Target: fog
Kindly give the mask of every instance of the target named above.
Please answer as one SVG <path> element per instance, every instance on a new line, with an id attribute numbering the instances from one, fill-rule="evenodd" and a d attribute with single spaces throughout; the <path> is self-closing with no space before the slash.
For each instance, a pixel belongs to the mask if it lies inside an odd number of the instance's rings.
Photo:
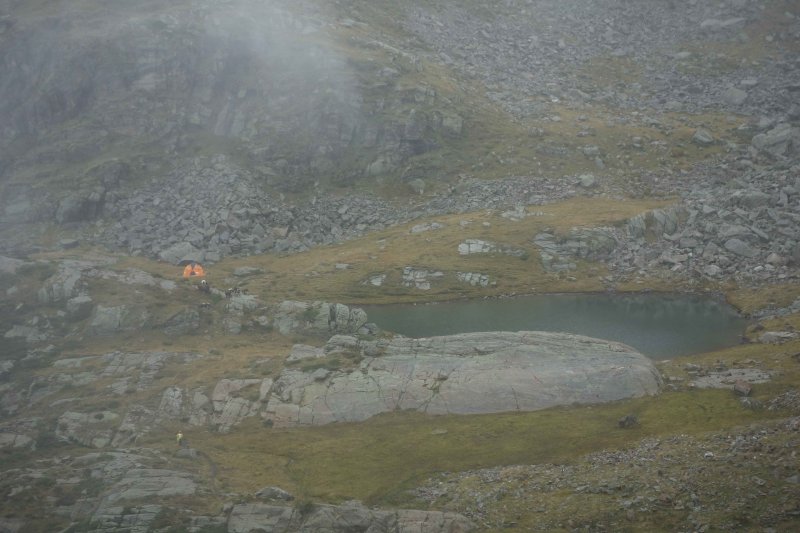
<path id="1" fill-rule="evenodd" d="M 178 151 L 182 136 L 200 131 L 248 143 L 247 150 L 259 154 L 281 139 L 293 149 L 293 141 L 320 135 L 318 150 L 333 150 L 327 129 L 349 127 L 358 122 L 360 95 L 345 60 L 337 54 L 325 27 L 333 20 L 320 9 L 306 12 L 300 3 L 240 1 L 228 2 L 132 2 L 44 2 L 36 8 L 17 5 L 9 16 L 9 27 L 3 32 L 2 63 L 5 74 L 0 82 L 2 135 L 0 139 L 7 164 L 25 157 L 24 143 L 45 138 L 52 146 L 68 135 L 73 142 L 47 154 L 29 153 L 32 157 L 77 161 L 122 142 L 143 145 L 154 141 Z"/>

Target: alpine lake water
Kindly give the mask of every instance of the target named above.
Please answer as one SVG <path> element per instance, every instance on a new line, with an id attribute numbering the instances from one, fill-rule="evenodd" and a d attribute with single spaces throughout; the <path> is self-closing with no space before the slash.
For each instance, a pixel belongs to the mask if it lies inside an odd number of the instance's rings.
<path id="1" fill-rule="evenodd" d="M 740 342 L 748 322 L 734 308 L 718 298 L 682 294 L 641 293 L 637 294 L 555 294 L 461 301 L 431 304 L 403 304 L 361 307 L 367 312 L 369 321 L 378 325 L 381 329 L 411 337 L 427 337 L 479 331 L 554 331 L 572 333 L 625 343 L 653 359 L 666 359 L 678 356 L 707 352 L 731 346 Z"/>

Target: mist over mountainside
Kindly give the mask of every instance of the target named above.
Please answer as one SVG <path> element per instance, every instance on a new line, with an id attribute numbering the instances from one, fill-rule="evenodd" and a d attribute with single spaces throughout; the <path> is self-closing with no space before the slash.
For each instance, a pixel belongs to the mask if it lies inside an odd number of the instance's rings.
<path id="1" fill-rule="evenodd" d="M 320 7 L 297 2 L 269 2 L 81 3 L 48 2 L 15 4 L 4 9 L 2 40 L 3 63 L 2 148 L 5 222 L 34 221 L 78 222 L 113 213 L 113 200 L 152 178 L 193 165 L 195 157 L 228 156 L 239 170 L 252 176 L 265 191 L 306 191 L 318 180 L 343 186 L 396 167 L 400 161 L 433 148 L 437 134 L 460 134 L 460 124 L 452 124 L 445 101 L 434 111 L 435 92 L 419 86 L 401 87 L 399 82 L 415 61 L 387 45 L 348 33 L 355 22 L 341 19 L 349 11 L 341 6 Z M 67 206 L 62 192 L 69 189 L 73 197 Z"/>
<path id="2" fill-rule="evenodd" d="M 148 209 L 156 219 L 203 218 L 205 236 L 182 234 L 180 240 L 210 251 L 212 257 L 277 249 L 297 250 L 395 222 L 396 217 L 356 216 L 351 220 L 294 220 L 309 204 L 343 187 L 396 199 L 409 195 L 447 193 L 464 178 L 556 177 L 568 187 L 583 172 L 607 173 L 609 192 L 620 194 L 676 194 L 684 185 L 669 178 L 697 162 L 721 156 L 747 164 L 797 156 L 797 128 L 788 128 L 798 116 L 797 20 L 786 2 L 601 2 L 394 3 L 347 1 L 326 3 L 241 0 L 233 2 L 4 2 L 2 9 L 2 56 L 0 154 L 2 228 L 24 224 L 56 223 L 62 226 L 98 222 L 90 231 L 77 230 L 78 237 L 154 257 L 179 239 L 152 239 L 153 230 L 131 216 Z M 253 232 L 240 232 L 221 216 L 242 205 Z M 751 138 L 783 126 L 762 150 L 749 149 Z M 214 184 L 213 200 L 194 197 L 192 182 Z M 153 202 L 172 193 L 189 202 L 187 214 L 173 201 Z M 712 132 L 701 150 L 691 136 L 699 129 Z M 8 231 L 5 248 L 26 246 Z M 281 235 L 294 225 L 302 229 L 287 241 Z M 320 208 L 334 219 L 341 205 Z M 234 176 L 242 191 L 232 191 L 227 176 Z M 115 221 L 135 234 L 120 237 Z M 220 243 L 218 235 L 228 232 L 235 240 Z M 396 206 L 400 220 L 410 217 Z M 297 198 L 285 203 L 283 193 Z"/>
<path id="3" fill-rule="evenodd" d="M 800 2 L 792 0 L 0 0 L 0 532 L 250 532 L 254 531 L 459 533 L 469 531 L 795 531 L 800 518 L 797 460 L 800 403 Z M 658 363 L 620 343 L 555 332 L 487 332 L 415 339 L 381 330 L 358 305 L 474 300 L 546 293 L 641 293 L 681 292 L 728 301 L 753 320 L 737 346 Z M 193 260 L 203 263 L 205 284 L 182 272 Z"/>
<path id="4" fill-rule="evenodd" d="M 317 135 L 339 152 L 350 142 L 325 133 L 331 126 L 349 133 L 360 120 L 359 97 L 352 73 L 342 56 L 331 51 L 324 37 L 315 42 L 308 36 L 321 33 L 325 20 L 291 12 L 279 2 L 226 3 L 178 2 L 167 6 L 157 3 L 101 3 L 94 9 L 81 3 L 45 2 L 15 18 L 16 11 L 6 17 L 4 65 L 10 75 L 4 77 L 3 140 L 6 147 L 15 141 L 32 150 L 27 159 L 18 152 L 11 154 L 20 166 L 52 162 L 88 162 L 118 148 L 130 148 L 133 156 L 158 142 L 160 151 L 154 157 L 188 156 L 185 137 L 201 132 L 243 144 L 253 155 L 280 148 L 287 149 Z M 25 144 L 38 140 L 36 148 Z M 298 154 L 311 159 L 314 153 Z M 297 3 L 286 4 L 302 10 Z"/>

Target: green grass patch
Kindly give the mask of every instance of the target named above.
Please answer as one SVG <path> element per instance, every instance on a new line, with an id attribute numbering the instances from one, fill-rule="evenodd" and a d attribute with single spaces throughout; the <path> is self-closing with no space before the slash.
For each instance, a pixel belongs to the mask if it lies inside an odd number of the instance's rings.
<path id="1" fill-rule="evenodd" d="M 495 296 L 514 293 L 599 291 L 604 289 L 600 278 L 606 270 L 597 264 L 581 263 L 578 270 L 569 274 L 573 280 L 543 271 L 532 239 L 539 231 L 550 230 L 564 235 L 574 226 L 588 227 L 620 224 L 635 214 L 669 204 L 664 200 L 628 201 L 577 198 L 566 202 L 531 208 L 539 213 L 519 221 L 511 221 L 494 212 L 486 211 L 436 217 L 399 226 L 340 244 L 316 248 L 303 253 L 286 256 L 265 255 L 239 259 L 227 259 L 214 266 L 209 276 L 229 277 L 236 266 L 260 267 L 266 274 L 249 279 L 248 290 L 270 304 L 287 299 L 334 301 L 345 303 L 384 303 L 438 301 L 472 297 Z M 464 256 L 458 254 L 458 245 L 471 237 L 528 251 L 529 260 L 524 260 L 499 253 Z M 407 266 L 443 272 L 445 276 L 426 291 L 402 285 L 402 269 Z M 495 284 L 488 287 L 474 287 L 456 280 L 456 272 L 487 272 Z M 412 226 L 426 221 L 444 224 L 442 229 L 415 234 L 409 233 Z M 386 273 L 386 280 L 381 287 L 372 286 L 367 279 L 377 273 Z M 350 268 L 337 271 L 335 263 L 348 263 Z"/>
<path id="2" fill-rule="evenodd" d="M 800 297 L 800 285 L 793 283 L 787 283 L 783 284 L 775 284 L 757 288 L 735 287 L 729 287 L 726 293 L 728 297 L 728 301 L 738 309 L 744 313 L 749 313 L 753 311 L 767 307 L 779 308 L 786 307 Z"/>
<path id="3" fill-rule="evenodd" d="M 202 434 L 192 438 L 192 445 L 207 452 L 219 466 L 224 484 L 235 490 L 250 494 L 264 485 L 276 484 L 303 498 L 318 501 L 341 501 L 354 498 L 374 504 L 401 505 L 408 499 L 407 489 L 437 472 L 459 471 L 513 464 L 567 463 L 591 451 L 624 447 L 644 437 L 680 433 L 695 434 L 748 423 L 771 415 L 744 409 L 730 390 L 694 390 L 593 406 L 551 409 L 529 413 L 511 413 L 471 416 L 428 416 L 415 412 L 400 412 L 381 415 L 359 424 L 338 424 L 306 429 L 269 429 L 251 419 L 228 435 Z M 632 413 L 638 416 L 641 425 L 634 429 L 619 429 L 618 418 Z"/>

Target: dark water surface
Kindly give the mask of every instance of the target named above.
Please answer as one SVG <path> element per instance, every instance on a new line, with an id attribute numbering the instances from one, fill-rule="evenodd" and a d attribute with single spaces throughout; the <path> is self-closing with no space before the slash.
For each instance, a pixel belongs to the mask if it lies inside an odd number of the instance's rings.
<path id="1" fill-rule="evenodd" d="M 738 344 L 748 322 L 735 309 L 718 299 L 688 295 L 647 294 L 559 294 L 413 305 L 362 306 L 371 322 L 386 330 L 412 337 L 426 337 L 478 331 L 559 331 L 624 342 L 655 360 L 714 350 Z"/>

